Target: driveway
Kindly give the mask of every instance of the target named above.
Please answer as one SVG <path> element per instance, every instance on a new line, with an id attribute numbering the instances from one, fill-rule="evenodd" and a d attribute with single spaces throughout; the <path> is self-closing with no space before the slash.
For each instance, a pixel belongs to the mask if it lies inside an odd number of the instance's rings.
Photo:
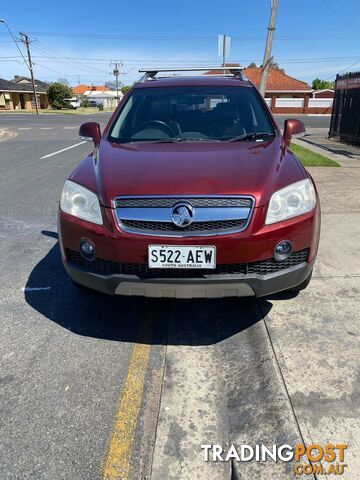
<path id="1" fill-rule="evenodd" d="M 151 478 L 155 480 L 283 479 L 295 478 L 292 464 L 267 462 L 257 463 L 204 462 L 201 444 L 244 444 L 347 443 L 344 480 L 357 480 L 360 475 L 359 435 L 360 431 L 359 398 L 359 326 L 360 258 L 356 249 L 360 235 L 360 168 L 310 168 L 319 189 L 322 205 L 322 233 L 318 260 L 310 287 L 296 297 L 281 295 L 259 300 L 247 299 L 172 301 L 130 298 L 116 298 L 81 293 L 70 283 L 61 266 L 56 231 L 56 214 L 63 180 L 90 148 L 77 137 L 78 126 L 86 117 L 3 115 L 0 119 L 0 129 L 15 132 L 16 136 L 0 142 L 1 259 L 2 263 L 0 317 L 0 404 L 2 410 L 0 428 L 0 479 L 26 480 Z M 105 124 L 106 113 L 91 118 Z"/>

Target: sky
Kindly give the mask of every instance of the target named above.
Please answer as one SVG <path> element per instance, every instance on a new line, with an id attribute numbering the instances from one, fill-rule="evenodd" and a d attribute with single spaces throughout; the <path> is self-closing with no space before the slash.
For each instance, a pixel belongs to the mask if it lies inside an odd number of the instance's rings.
<path id="1" fill-rule="evenodd" d="M 262 64 L 271 0 L 188 0 L 175 1 L 163 0 L 142 0 L 122 2 L 99 2 L 99 0 L 50 2 L 41 0 L 18 0 L 15 8 L 13 2 L 3 2 L 0 6 L 0 18 L 5 20 L 17 39 L 21 31 L 27 33 L 32 40 L 31 45 L 35 75 L 38 80 L 51 81 L 66 78 L 71 85 L 82 83 L 98 85 L 113 79 L 111 62 L 121 62 L 120 78 L 121 84 L 131 84 L 139 78 L 138 68 L 151 66 L 166 67 L 197 65 L 208 66 L 220 65 L 221 60 L 217 54 L 217 34 L 228 34 L 231 38 L 231 50 L 226 62 L 237 62 L 245 66 L 252 62 Z M 276 62 L 290 75 L 310 83 L 316 77 L 333 80 L 337 73 L 360 70 L 360 0 L 279 0 L 279 5 L 272 53 Z M 10 79 L 15 75 L 28 75 L 28 70 L 4 24 L 0 22 L 0 78 Z M 24 46 L 20 43 L 20 47 L 25 55 Z"/>

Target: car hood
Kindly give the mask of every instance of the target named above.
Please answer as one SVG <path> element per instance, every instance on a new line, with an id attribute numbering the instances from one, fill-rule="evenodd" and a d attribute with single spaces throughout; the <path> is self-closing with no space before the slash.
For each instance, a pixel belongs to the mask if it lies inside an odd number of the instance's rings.
<path id="1" fill-rule="evenodd" d="M 118 144 L 102 140 L 97 153 L 94 157 L 97 186 L 101 203 L 105 206 L 111 207 L 114 196 L 129 195 L 195 195 L 240 194 L 255 196 L 257 206 L 266 204 L 274 191 L 303 178 L 306 174 L 291 153 L 282 149 L 280 137 L 276 137 L 272 142 L 237 142 L 227 143 L 213 142 L 191 143 L 156 143 Z"/>

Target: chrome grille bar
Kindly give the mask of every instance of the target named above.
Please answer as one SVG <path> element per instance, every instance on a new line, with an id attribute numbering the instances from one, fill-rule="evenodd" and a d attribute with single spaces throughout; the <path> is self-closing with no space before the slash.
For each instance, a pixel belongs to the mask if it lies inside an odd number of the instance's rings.
<path id="1" fill-rule="evenodd" d="M 198 196 L 177 196 L 127 196 L 114 198 L 113 205 L 118 226 L 123 231 L 143 235 L 170 237 L 204 236 L 228 234 L 243 231 L 249 224 L 255 202 L 251 196 L 230 195 Z M 174 224 L 172 220 L 173 207 L 183 202 L 189 204 L 192 209 L 192 223 L 187 226 L 181 228 Z"/>
<path id="2" fill-rule="evenodd" d="M 145 208 L 160 207 L 172 207 L 176 202 L 187 201 L 192 204 L 193 207 L 247 207 L 251 208 L 253 205 L 253 199 L 249 197 L 231 196 L 217 196 L 160 196 L 155 197 L 151 196 L 127 197 L 118 197 L 113 200 L 114 208 L 118 208 L 127 207 L 132 208 L 141 207 Z"/>
<path id="3" fill-rule="evenodd" d="M 250 208 L 222 208 L 218 207 L 216 208 L 200 207 L 195 210 L 194 221 L 197 222 L 214 222 L 230 220 L 246 220 L 249 216 L 250 212 Z M 171 218 L 171 208 L 130 208 L 126 207 L 124 208 L 116 208 L 116 214 L 121 221 L 132 220 L 140 221 L 144 222 L 148 221 L 155 222 L 169 222 Z"/>

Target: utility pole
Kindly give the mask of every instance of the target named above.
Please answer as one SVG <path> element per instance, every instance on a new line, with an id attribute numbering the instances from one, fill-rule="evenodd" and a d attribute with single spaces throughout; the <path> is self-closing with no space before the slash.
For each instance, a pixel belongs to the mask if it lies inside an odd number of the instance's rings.
<path id="1" fill-rule="evenodd" d="M 265 49 L 263 61 L 262 70 L 259 89 L 261 94 L 265 96 L 266 85 L 266 81 L 269 69 L 269 66 L 272 59 L 271 54 L 273 38 L 274 33 L 275 29 L 275 23 L 277 12 L 278 4 L 278 0 L 271 0 L 271 13 L 269 23 Z"/>
<path id="2" fill-rule="evenodd" d="M 115 77 L 116 81 L 116 96 L 117 104 L 119 101 L 119 80 L 120 72 L 119 67 L 123 65 L 122 64 L 118 62 L 114 62 L 116 63 L 111 63 L 110 66 L 114 66 L 113 72 L 112 72 Z"/>
<path id="3" fill-rule="evenodd" d="M 29 37 L 25 33 L 19 32 L 22 38 L 22 44 L 23 42 L 26 47 L 28 56 L 28 67 L 30 71 L 31 79 L 33 90 L 35 101 L 36 114 L 39 114 L 39 110 L 37 93 L 36 86 L 34 78 L 32 60 L 30 50 L 30 42 Z"/>

